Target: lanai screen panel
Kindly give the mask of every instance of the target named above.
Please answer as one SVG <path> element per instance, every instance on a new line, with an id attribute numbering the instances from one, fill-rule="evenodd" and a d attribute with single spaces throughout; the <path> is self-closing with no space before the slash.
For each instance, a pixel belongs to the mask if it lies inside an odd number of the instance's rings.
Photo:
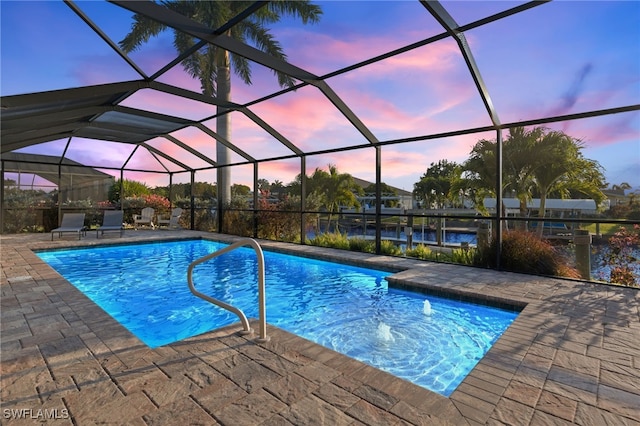
<path id="1" fill-rule="evenodd" d="M 256 160 L 271 158 L 285 157 L 296 155 L 296 153 L 290 149 L 283 143 L 276 138 L 282 135 L 274 129 L 275 135 L 269 133 L 252 119 L 255 113 L 249 111 L 250 116 L 241 112 L 233 112 L 229 113 L 232 126 L 232 134 L 230 140 L 233 144 Z M 259 120 L 272 129 L 271 125 L 267 120 L 272 117 L 262 115 Z M 235 162 L 240 161 L 247 161 L 241 155 L 234 153 Z M 209 128 L 214 129 L 216 128 L 215 120 L 211 120 L 206 123 Z M 279 120 L 286 120 L 287 114 L 283 114 Z M 288 141 L 283 137 L 286 142 Z"/>
<path id="2" fill-rule="evenodd" d="M 638 83 L 640 74 L 640 40 L 636 30 L 635 36 L 629 33 L 631 28 L 637 28 L 640 23 L 640 5 L 636 2 L 617 1 L 576 3 L 559 1 L 546 4 L 469 31 L 468 38 L 472 40 L 474 55 L 501 119 L 505 123 L 640 104 L 640 91 Z"/>
<path id="3" fill-rule="evenodd" d="M 453 40 L 447 39 L 417 48 L 331 78 L 328 82 L 381 141 L 386 141 L 454 131 L 460 129 L 462 125 L 469 128 L 492 125 L 487 113 L 457 44 Z"/>
<path id="4" fill-rule="evenodd" d="M 199 151 L 193 150 L 186 144 L 182 143 L 178 140 L 162 138 L 155 138 L 147 143 L 147 145 L 166 155 L 170 159 L 176 161 L 173 163 L 168 160 L 164 161 L 165 166 L 172 172 L 184 171 L 185 167 L 197 169 L 213 167 L 215 163 L 211 160 L 203 156 Z"/>
<path id="5" fill-rule="evenodd" d="M 135 108 L 141 108 L 156 113 L 188 120 L 200 121 L 216 114 L 216 106 L 200 101 L 169 93 L 165 93 L 159 90 L 147 89 L 143 89 L 136 92 L 123 101 L 120 105 Z M 193 95 L 199 95 L 199 92 L 193 92 Z M 169 134 L 172 129 L 167 129 Z"/>
<path id="6" fill-rule="evenodd" d="M 137 73 L 63 2 L 53 1 L 35 2 L 7 2 L 2 5 L 2 25 L 0 25 L 0 38 L 2 57 L 1 87 L 3 96 L 118 82 L 141 78 Z M 110 6 L 109 25 L 128 26 L 128 22 L 122 20 L 126 15 Z M 82 7 L 90 6 L 95 2 L 81 2 Z"/>
<path id="7" fill-rule="evenodd" d="M 356 64 L 401 48 L 439 33 L 441 29 L 433 18 L 419 2 L 405 1 L 401 2 L 385 1 L 368 2 L 356 1 L 339 2 L 327 1 L 314 2 L 322 7 L 323 15 L 319 23 L 302 26 L 289 17 L 273 25 L 273 31 L 287 53 L 290 62 L 316 75 L 323 77 Z"/>
<path id="8" fill-rule="evenodd" d="M 306 86 L 295 91 L 256 104 L 250 108 L 303 152 L 309 153 L 352 146 L 370 144 L 366 138 L 331 102 L 318 88 L 311 86 Z"/>
<path id="9" fill-rule="evenodd" d="M 440 2 L 446 9 L 458 25 L 465 26 L 485 19 L 489 17 L 505 13 L 514 8 L 525 7 L 530 3 L 526 1 L 469 1 L 445 0 Z"/>
<path id="10" fill-rule="evenodd" d="M 434 134 L 472 130 L 485 131 L 493 127 L 522 123 L 560 129 L 586 142 L 586 149 L 604 160 L 608 181 L 629 180 L 632 186 L 640 185 L 637 175 L 614 172 L 616 160 L 628 170 L 637 163 L 639 91 L 639 58 L 640 5 L 636 2 L 552 2 L 543 4 L 516 2 L 459 2 L 425 3 L 417 2 L 318 2 L 325 12 L 319 23 L 304 26 L 289 18 L 273 25 L 273 31 L 287 54 L 289 63 L 273 62 L 283 70 L 290 65 L 309 83 L 282 95 L 270 70 L 254 61 L 254 86 L 247 86 L 234 76 L 232 82 L 232 100 L 239 109 L 247 107 L 305 154 L 358 147 L 367 150 L 371 144 L 382 143 L 388 161 L 401 157 L 408 139 L 426 159 L 443 157 L 435 144 L 418 140 L 432 140 Z M 132 89 L 106 105 L 114 110 L 100 116 L 88 115 L 78 122 L 75 135 L 144 145 L 160 135 L 149 131 L 141 118 L 139 133 L 121 132 L 111 126 L 131 127 L 113 118 L 120 114 L 115 107 L 131 107 L 187 120 L 204 120 L 214 132 L 215 104 L 201 101 L 181 101 L 200 92 L 199 82 L 185 73 L 181 64 L 170 62 L 178 56 L 172 44 L 173 33 L 170 29 L 126 57 L 117 53 L 117 44 L 130 29 L 132 13 L 113 3 L 40 3 L 41 13 L 34 15 L 20 2 L 6 2 L 2 16 L 2 95 L 137 80 L 151 86 L 156 81 L 189 91 L 155 100 L 142 95 L 153 87 Z M 232 153 L 232 161 L 240 163 L 281 157 L 285 151 L 267 130 L 269 149 L 242 138 L 243 118 L 228 143 L 238 142 L 247 155 Z M 178 170 L 141 146 L 124 166 L 163 172 Z M 441 67 L 457 54 L 455 67 L 427 68 L 429 72 L 403 72 L 402 63 L 424 58 Z M 215 139 L 201 129 L 194 130 L 204 136 L 183 142 L 209 151 L 205 155 L 215 161 Z M 396 179 L 406 188 L 418 179 L 427 163 Z M 586 119 L 588 115 L 604 114 L 610 108 L 631 112 Z M 170 133 L 174 138 L 193 130 L 196 123 L 187 123 L 185 128 Z M 184 165 L 195 168 L 203 164 L 200 159 Z M 452 56 L 438 56 L 443 45 Z M 41 137 L 18 147 L 47 141 Z M 303 120 L 297 113 L 301 110 L 313 120 Z M 444 158 L 458 158 L 453 149 Z M 458 30 L 465 36 L 457 43 Z M 467 48 L 464 59 L 458 54 Z M 336 165 L 345 170 L 348 163 Z"/>

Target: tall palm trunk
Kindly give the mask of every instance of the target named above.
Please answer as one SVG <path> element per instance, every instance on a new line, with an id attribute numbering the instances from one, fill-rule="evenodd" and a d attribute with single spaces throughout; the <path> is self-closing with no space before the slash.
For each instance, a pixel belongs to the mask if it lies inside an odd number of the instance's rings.
<path id="1" fill-rule="evenodd" d="M 527 217 L 527 200 L 523 197 L 525 196 L 520 196 L 519 199 L 519 213 L 521 218 Z M 527 222 L 523 221 L 517 221 L 515 227 L 517 229 L 523 231 L 527 229 Z"/>
<path id="2" fill-rule="evenodd" d="M 216 145 L 217 165 L 217 182 L 218 210 L 221 216 L 223 206 L 231 201 L 230 186 L 231 184 L 230 167 L 225 167 L 230 161 L 230 149 L 217 140 Z M 223 101 L 231 101 L 231 83 L 230 78 L 231 72 L 230 68 L 229 53 L 219 48 L 216 53 L 216 66 L 217 70 L 216 83 L 217 87 L 216 92 L 219 99 Z M 219 135 L 227 141 L 231 140 L 231 118 L 230 114 L 221 114 L 228 110 L 223 107 L 217 106 L 218 117 L 216 119 L 216 128 Z"/>
<path id="3" fill-rule="evenodd" d="M 546 206 L 547 192 L 546 188 L 541 188 L 540 194 L 539 217 L 544 220 L 542 220 L 539 224 L 537 231 L 538 231 L 538 236 L 542 238 L 544 229 L 544 226 L 545 222 L 544 222 Z M 551 222 L 550 225 L 551 227 Z"/>

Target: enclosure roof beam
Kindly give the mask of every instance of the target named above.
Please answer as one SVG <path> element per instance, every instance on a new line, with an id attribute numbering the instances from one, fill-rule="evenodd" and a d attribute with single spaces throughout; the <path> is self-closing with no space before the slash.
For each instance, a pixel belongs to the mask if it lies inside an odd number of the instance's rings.
<path id="1" fill-rule="evenodd" d="M 203 154 L 201 152 L 194 149 L 178 139 L 171 135 L 164 135 L 163 137 L 167 139 L 176 145 L 185 150 L 209 164 L 216 167 L 216 162 Z"/>
<path id="2" fill-rule="evenodd" d="M 159 82 L 149 82 L 148 87 L 152 89 L 160 91 L 164 93 L 170 94 L 196 101 L 201 102 L 231 110 L 237 110 L 243 107 L 236 103 L 218 98 L 213 96 L 208 96 L 203 94 L 167 84 Z"/>
<path id="3" fill-rule="evenodd" d="M 303 155 L 303 152 L 292 143 L 288 139 L 282 135 L 253 112 L 247 108 L 242 108 L 241 112 L 272 136 L 280 142 L 297 155 Z"/>
<path id="4" fill-rule="evenodd" d="M 64 0 L 65 3 L 101 38 L 132 68 L 144 79 L 148 79 L 148 77 L 143 70 L 136 65 L 120 48 L 113 40 L 109 37 L 79 8 L 70 0 Z"/>
<path id="5" fill-rule="evenodd" d="M 492 102 L 491 97 L 479 70 L 467 41 L 464 33 L 460 31 L 460 27 L 454 19 L 441 4 L 439 1 L 432 1 L 420 0 L 421 3 L 456 41 L 478 91 L 492 122 L 494 126 L 498 127 L 500 123 L 498 115 Z"/>
<path id="6" fill-rule="evenodd" d="M 235 152 L 246 160 L 250 162 L 255 162 L 256 160 L 251 156 L 247 153 L 242 150 L 238 147 L 227 140 L 217 133 L 213 131 L 206 126 L 200 123 L 196 123 L 193 125 L 215 139 L 222 144 Z"/>
<path id="7" fill-rule="evenodd" d="M 192 170 L 192 168 L 179 161 L 158 149 L 153 147 L 146 143 L 139 144 L 152 153 L 165 159 L 182 168 L 183 170 L 188 171 Z M 164 166 L 160 161 L 160 164 Z M 169 170 L 165 168 L 168 172 Z"/>
<path id="8" fill-rule="evenodd" d="M 269 3 L 266 1 L 256 1 L 215 31 L 214 34 L 220 34 L 224 33 L 261 8 Z M 206 45 L 208 43 L 204 40 L 201 40 L 189 49 L 182 53 L 151 76 L 150 80 L 155 80 Z"/>
<path id="9" fill-rule="evenodd" d="M 318 76 L 275 57 L 258 49 L 243 43 L 223 34 L 216 34 L 208 27 L 153 2 L 134 2 L 118 0 L 112 0 L 113 3 L 131 11 L 147 17 L 175 29 L 208 42 L 227 51 L 237 54 L 271 69 L 316 86 L 365 137 L 371 144 L 378 141 L 370 131 L 325 82 L 320 80 Z"/>
<path id="10" fill-rule="evenodd" d="M 160 5 L 149 1 L 134 1 L 112 0 L 111 2 L 123 8 L 154 20 L 169 27 L 207 42 L 230 52 L 237 54 L 269 68 L 286 74 L 303 81 L 313 81 L 319 79 L 315 75 L 300 68 L 281 60 L 258 49 L 238 41 L 231 37 L 224 34 L 217 34 L 210 28 L 200 23 Z"/>

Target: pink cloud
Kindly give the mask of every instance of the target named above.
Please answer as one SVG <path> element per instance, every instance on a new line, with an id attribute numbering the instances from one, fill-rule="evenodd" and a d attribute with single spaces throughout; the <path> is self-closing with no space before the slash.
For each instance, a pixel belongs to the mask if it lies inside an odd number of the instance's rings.
<path id="1" fill-rule="evenodd" d="M 300 159 L 293 159 L 295 160 L 263 163 L 259 164 L 259 178 L 263 178 L 268 180 L 272 183 L 276 180 L 282 181 L 285 185 L 291 183 L 300 172 Z"/>
<path id="2" fill-rule="evenodd" d="M 343 30 L 337 31 L 316 31 L 315 27 L 279 29 L 277 36 L 283 43 L 292 63 L 319 75 L 362 61 L 372 58 L 425 38 L 427 33 L 424 22 L 410 22 L 412 18 L 405 15 L 401 22 L 402 28 L 394 30 L 387 28 L 385 32 L 376 32 L 372 29 L 363 33 L 348 33 Z M 338 33 L 339 39 L 333 35 Z M 302 39 L 305 43 L 299 43 Z"/>
<path id="3" fill-rule="evenodd" d="M 305 151 L 321 150 L 326 148 L 352 145 L 366 142 L 363 137 L 329 101 L 316 88 L 305 88 L 297 93 L 280 97 L 276 99 L 250 107 L 258 115 L 301 149 Z"/>
<path id="4" fill-rule="evenodd" d="M 134 145 L 79 138 L 72 138 L 68 148 L 65 153 L 65 157 L 77 162 L 93 166 L 113 167 L 118 168 L 123 166 L 128 156 L 134 148 Z M 61 153 L 57 153 L 53 155 L 61 155 Z M 96 156 L 97 151 L 100 155 Z"/>
<path id="5" fill-rule="evenodd" d="M 372 64 L 365 67 L 359 68 L 360 74 L 359 78 L 366 76 L 371 80 L 384 77 L 392 77 L 397 78 L 402 75 L 407 74 L 417 77 L 414 73 L 445 73 L 450 72 L 458 67 L 461 57 L 460 51 L 455 43 L 451 41 L 442 41 L 430 45 L 412 50 Z M 418 79 L 413 80 L 406 83 L 420 83 Z"/>
<path id="6" fill-rule="evenodd" d="M 638 126 L 640 123 L 640 113 L 636 112 L 631 112 L 624 114 L 618 114 L 608 117 L 599 117 L 587 119 L 569 121 L 545 126 L 552 129 L 562 131 L 567 134 L 584 142 L 585 146 L 593 148 L 611 145 L 632 140 L 638 141 L 640 136 Z M 636 153 L 640 158 L 640 151 Z"/>
<path id="7" fill-rule="evenodd" d="M 377 91 L 359 91 L 355 88 L 348 87 L 339 89 L 339 93 L 345 99 L 353 100 L 349 105 L 354 111 L 373 132 L 381 140 L 395 139 L 452 130 L 460 128 L 461 124 L 467 127 L 473 127 L 482 121 L 487 125 L 486 113 L 483 113 L 482 105 L 476 93 L 463 86 L 449 92 L 446 97 L 441 99 L 436 95 L 418 87 L 413 92 L 417 95 L 413 100 L 405 101 L 401 99 L 389 99 Z M 424 99 L 422 105 L 414 99 Z"/>

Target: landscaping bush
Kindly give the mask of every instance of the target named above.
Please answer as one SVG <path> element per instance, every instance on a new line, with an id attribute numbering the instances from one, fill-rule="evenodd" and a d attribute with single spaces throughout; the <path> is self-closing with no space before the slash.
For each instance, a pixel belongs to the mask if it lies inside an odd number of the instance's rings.
<path id="1" fill-rule="evenodd" d="M 539 275 L 554 276 L 562 276 L 572 278 L 580 278 L 578 271 L 569 266 L 564 256 L 548 242 L 542 239 L 535 233 L 524 231 L 508 231 L 503 234 L 500 262 L 501 269 L 508 271 Z M 481 250 L 475 258 L 475 265 L 485 267 L 496 268 L 497 241 L 493 239 L 489 247 L 485 250 Z"/>
<path id="2" fill-rule="evenodd" d="M 217 232 L 217 223 L 213 214 L 212 214 L 210 209 L 200 208 L 195 210 L 194 215 L 194 229 L 199 231 L 212 232 Z M 190 210 L 187 210 L 183 217 L 190 217 Z"/>
<path id="3" fill-rule="evenodd" d="M 331 233 L 322 233 L 317 235 L 313 238 L 308 241 L 310 245 L 325 247 L 336 248 L 346 250 L 350 250 L 350 244 L 346 233 L 335 232 Z"/>
<path id="4" fill-rule="evenodd" d="M 427 246 L 423 244 L 419 244 L 413 248 L 405 250 L 405 255 L 409 257 L 425 260 L 433 259 L 433 253 L 431 249 Z"/>
<path id="5" fill-rule="evenodd" d="M 298 210 L 299 206 L 299 202 L 297 198 L 288 197 L 275 203 L 269 202 L 269 192 L 263 192 L 263 196 L 259 197 L 258 204 L 257 220 L 258 228 L 258 238 L 290 242 L 300 241 L 300 233 L 301 217 Z"/>
<path id="6" fill-rule="evenodd" d="M 640 204 L 636 203 L 630 203 L 626 204 L 619 204 L 614 206 L 609 210 L 609 214 L 614 218 L 619 219 L 640 220 Z"/>
<path id="7" fill-rule="evenodd" d="M 451 256 L 451 262 L 459 264 L 468 265 L 474 265 L 477 250 L 474 248 L 469 248 L 467 249 L 453 249 Z"/>
<path id="8" fill-rule="evenodd" d="M 640 286 L 640 280 L 636 273 L 639 260 L 637 253 L 640 246 L 640 225 L 634 225 L 633 229 L 628 229 L 624 227 L 620 227 L 616 233 L 609 239 L 609 247 L 603 260 L 604 265 L 609 267 L 610 271 L 609 282 L 629 286 L 636 287 Z"/>
<path id="9" fill-rule="evenodd" d="M 225 210 L 224 215 L 223 228 L 221 232 L 223 233 L 245 237 L 253 237 L 253 213 L 245 211 L 231 210 Z"/>
<path id="10" fill-rule="evenodd" d="M 406 256 L 415 258 L 423 260 L 427 260 L 437 262 L 452 262 L 452 255 L 442 251 L 438 250 L 433 250 L 427 246 L 422 244 L 418 244 L 414 249 L 406 250 L 405 253 Z"/>
<path id="11" fill-rule="evenodd" d="M 319 234 L 308 241 L 310 245 L 362 252 L 369 253 L 375 253 L 375 242 L 358 237 L 352 238 L 348 238 L 347 233 L 336 232 Z M 402 254 L 402 250 L 390 241 L 384 239 L 381 243 L 381 254 L 387 255 L 398 256 Z"/>
<path id="12" fill-rule="evenodd" d="M 387 240 L 382 240 L 381 243 L 381 254 L 386 255 L 398 256 L 402 254 L 402 250 L 391 241 Z"/>
<path id="13" fill-rule="evenodd" d="M 367 240 L 363 238 L 357 237 L 349 239 L 349 249 L 352 251 L 364 252 L 369 253 L 375 253 L 375 242 Z"/>

